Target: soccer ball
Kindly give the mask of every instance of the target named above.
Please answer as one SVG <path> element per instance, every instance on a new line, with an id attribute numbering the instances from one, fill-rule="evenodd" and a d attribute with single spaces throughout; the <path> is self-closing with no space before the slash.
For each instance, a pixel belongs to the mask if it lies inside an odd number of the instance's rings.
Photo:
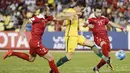
<path id="1" fill-rule="evenodd" d="M 120 51 L 117 51 L 115 55 L 117 59 L 122 60 L 126 57 L 126 53 L 122 50 L 118 50 Z"/>

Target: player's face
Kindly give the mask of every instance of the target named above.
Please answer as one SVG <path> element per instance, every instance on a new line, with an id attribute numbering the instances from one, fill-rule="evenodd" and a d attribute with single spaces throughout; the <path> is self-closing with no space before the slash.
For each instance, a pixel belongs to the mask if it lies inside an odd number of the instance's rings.
<path id="1" fill-rule="evenodd" d="M 78 6 L 74 9 L 76 9 L 76 12 L 82 12 L 83 8 L 83 7 Z"/>
<path id="2" fill-rule="evenodd" d="M 98 17 L 102 15 L 102 10 L 100 9 L 96 9 L 95 12 L 95 16 Z"/>

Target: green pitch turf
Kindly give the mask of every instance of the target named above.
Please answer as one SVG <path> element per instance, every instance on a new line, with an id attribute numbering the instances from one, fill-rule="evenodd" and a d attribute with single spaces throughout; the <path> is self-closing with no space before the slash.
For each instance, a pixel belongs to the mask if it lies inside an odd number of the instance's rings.
<path id="1" fill-rule="evenodd" d="M 3 53 L 0 53 L 0 73 L 48 73 L 49 69 L 49 67 L 47 61 L 42 58 L 38 57 L 36 58 L 35 62 L 31 63 L 25 61 L 15 57 L 11 57 L 6 59 L 7 60 L 2 60 L 2 57 Z M 61 73 L 95 73 L 92 70 L 93 67 L 99 62 L 100 58 L 97 57 L 94 53 L 90 52 L 76 52 L 73 56 L 72 60 L 69 62 L 60 67 L 59 69 Z M 116 59 L 114 53 L 111 54 L 112 58 L 112 63 L 115 69 L 115 71 L 109 71 L 111 70 L 107 68 L 106 65 L 101 68 L 100 73 L 130 73 L 130 53 L 127 53 L 127 57 L 122 61 Z M 55 62 L 61 57 L 63 57 L 65 53 L 63 52 L 52 52 L 52 53 L 55 58 Z"/>

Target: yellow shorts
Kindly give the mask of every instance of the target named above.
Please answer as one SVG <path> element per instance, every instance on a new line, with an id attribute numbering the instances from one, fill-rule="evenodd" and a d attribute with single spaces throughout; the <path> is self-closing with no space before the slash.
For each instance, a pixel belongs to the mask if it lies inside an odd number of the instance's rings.
<path id="1" fill-rule="evenodd" d="M 65 37 L 66 49 L 67 52 L 74 52 L 76 47 L 77 47 L 77 44 L 82 45 L 84 45 L 84 43 L 86 40 L 86 38 L 84 36 L 80 35 L 76 37 L 70 37 L 72 36 L 68 37 Z"/>

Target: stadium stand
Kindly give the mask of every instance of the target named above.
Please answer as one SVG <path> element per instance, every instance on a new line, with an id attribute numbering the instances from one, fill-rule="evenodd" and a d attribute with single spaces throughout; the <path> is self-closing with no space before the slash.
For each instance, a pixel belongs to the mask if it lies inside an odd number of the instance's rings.
<path id="1" fill-rule="evenodd" d="M 86 6 L 83 11 L 83 16 L 81 16 L 79 23 L 80 23 L 79 30 L 82 31 L 89 31 L 89 29 L 81 26 L 85 23 L 83 23 L 89 16 L 93 11 L 93 8 L 96 3 L 102 4 L 104 12 L 103 11 L 103 15 L 108 17 L 109 19 L 110 20 L 121 25 L 122 25 L 127 28 L 128 31 L 130 31 L 130 4 L 129 0 L 28 0 L 30 1 L 24 0 L 1 0 L 0 3 L 0 31 L 12 30 L 19 31 L 19 29 L 20 29 L 24 19 L 28 19 L 35 15 L 39 14 L 40 10 L 44 5 L 47 5 L 49 7 L 52 14 L 54 16 L 59 15 L 57 14 L 61 12 L 65 9 L 69 7 L 73 7 L 76 3 L 77 2 L 79 1 L 86 5 Z M 62 26 L 56 24 L 58 23 L 54 22 L 57 26 L 53 25 L 49 25 L 46 31 L 64 31 L 64 27 L 62 30 Z M 118 29 L 114 29 L 111 27 L 107 30 L 120 32 L 122 30 Z M 32 29 L 26 29 L 30 31 Z"/>

